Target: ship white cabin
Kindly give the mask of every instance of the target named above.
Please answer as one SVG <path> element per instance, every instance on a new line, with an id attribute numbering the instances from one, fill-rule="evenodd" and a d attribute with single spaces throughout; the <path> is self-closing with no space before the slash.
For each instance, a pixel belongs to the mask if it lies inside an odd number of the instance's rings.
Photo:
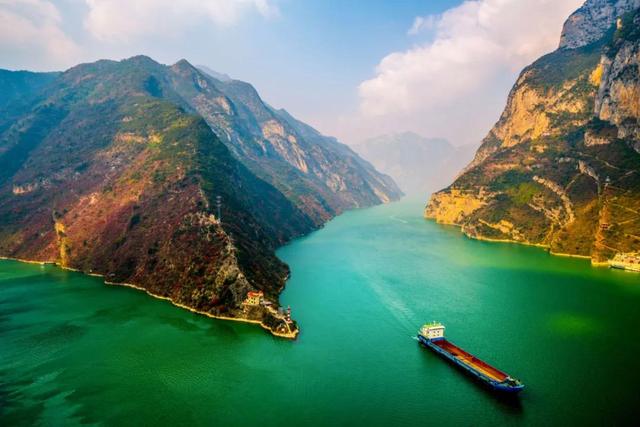
<path id="1" fill-rule="evenodd" d="M 420 335 L 430 340 L 435 339 L 444 338 L 444 334 L 445 326 L 438 322 L 433 322 L 424 325 L 420 330 Z"/>

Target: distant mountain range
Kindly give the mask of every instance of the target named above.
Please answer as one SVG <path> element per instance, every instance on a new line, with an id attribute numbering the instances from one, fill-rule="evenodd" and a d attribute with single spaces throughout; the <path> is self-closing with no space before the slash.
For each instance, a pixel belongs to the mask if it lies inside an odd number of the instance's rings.
<path id="1" fill-rule="evenodd" d="M 589 257 L 595 263 L 604 263 L 617 256 L 631 256 L 640 250 L 640 0 L 588 0 L 565 22 L 559 48 L 524 69 L 511 92 L 502 116 L 483 141 L 473 161 L 452 184 L 432 197 L 426 209 L 426 216 L 443 223 L 460 225 L 465 234 L 475 238 L 512 241 L 546 246 L 553 252 Z"/>
<path id="2" fill-rule="evenodd" d="M 118 62 L 105 60 L 79 65 L 61 73 L 48 74 L 0 71 L 0 154 L 0 256 L 56 263 L 68 268 L 104 275 L 109 282 L 128 283 L 180 305 L 212 315 L 256 320 L 275 333 L 294 335 L 298 330 L 275 311 L 289 269 L 275 257 L 275 249 L 291 239 L 314 230 L 330 218 L 347 209 L 395 200 L 402 194 L 390 178 L 379 173 L 347 147 L 305 125 L 283 111 L 277 111 L 264 104 L 253 87 L 241 81 L 216 79 L 183 61 L 168 67 L 142 55 Z M 267 304 L 243 304 L 250 291 L 262 291 Z"/>
<path id="3" fill-rule="evenodd" d="M 453 180 L 458 172 L 472 160 L 477 145 L 469 145 L 455 147 L 445 139 L 433 138 L 427 138 L 411 132 L 405 132 L 379 136 L 366 140 L 359 144 L 353 146 L 354 150 L 371 163 L 379 170 L 391 176 L 405 193 L 423 195 L 439 190 Z"/>
<path id="4" fill-rule="evenodd" d="M 203 65 L 197 65 L 196 68 L 214 78 L 217 80 L 224 82 L 228 82 L 232 80 L 233 80 L 230 76 L 224 73 L 221 73 L 214 70 L 207 66 Z"/>

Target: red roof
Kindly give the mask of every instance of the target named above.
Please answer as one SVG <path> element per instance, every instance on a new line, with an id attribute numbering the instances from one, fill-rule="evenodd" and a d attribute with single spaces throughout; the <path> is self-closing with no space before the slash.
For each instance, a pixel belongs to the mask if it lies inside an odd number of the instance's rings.
<path id="1" fill-rule="evenodd" d="M 247 295 L 247 297 L 261 297 L 263 296 L 263 292 L 261 291 L 256 292 L 250 291 L 249 291 Z"/>

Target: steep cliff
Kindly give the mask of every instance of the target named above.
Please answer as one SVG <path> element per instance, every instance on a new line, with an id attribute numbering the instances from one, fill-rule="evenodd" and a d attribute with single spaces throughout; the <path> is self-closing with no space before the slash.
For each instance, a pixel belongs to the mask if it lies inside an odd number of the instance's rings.
<path id="1" fill-rule="evenodd" d="M 273 185 L 319 225 L 347 209 L 367 206 L 398 199 L 402 194 L 391 178 L 380 173 L 346 146 L 299 121 L 283 110 L 276 110 L 264 103 L 255 89 L 246 82 L 227 79 L 219 80 L 182 60 L 170 67 L 172 85 L 189 106 L 202 116 L 235 156 L 256 175 Z"/>
<path id="2" fill-rule="evenodd" d="M 541 58 L 522 72 L 510 94 L 503 114 L 484 140 L 474 159 L 451 186 L 432 196 L 424 214 L 439 221 L 460 225 L 467 235 L 478 238 L 515 241 L 546 246 L 553 252 L 589 257 L 595 262 L 605 262 L 617 254 L 637 251 L 640 247 L 640 132 L 640 16 L 637 0 L 589 0 L 566 22 L 559 50 Z"/>

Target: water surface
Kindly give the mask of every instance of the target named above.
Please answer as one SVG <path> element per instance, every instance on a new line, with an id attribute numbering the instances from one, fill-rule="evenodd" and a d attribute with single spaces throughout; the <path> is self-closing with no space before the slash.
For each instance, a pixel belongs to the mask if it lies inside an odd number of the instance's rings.
<path id="1" fill-rule="evenodd" d="M 464 425 L 633 425 L 640 414 L 638 355 L 640 351 L 640 275 L 591 267 L 583 260 L 554 257 L 537 248 L 472 241 L 455 230 L 421 219 L 421 201 L 406 200 L 395 204 L 348 212 L 322 229 L 283 248 L 277 254 L 291 266 L 292 275 L 281 301 L 291 305 L 303 332 L 295 343 L 274 338 L 256 326 L 203 318 L 131 289 L 104 285 L 100 279 L 52 267 L 0 261 L 0 424 L 7 425 L 247 425 L 390 425 L 433 424 Z M 411 339 L 422 322 L 436 319 L 446 324 L 448 337 L 465 349 L 520 378 L 528 386 L 518 399 L 499 398 Z"/>

